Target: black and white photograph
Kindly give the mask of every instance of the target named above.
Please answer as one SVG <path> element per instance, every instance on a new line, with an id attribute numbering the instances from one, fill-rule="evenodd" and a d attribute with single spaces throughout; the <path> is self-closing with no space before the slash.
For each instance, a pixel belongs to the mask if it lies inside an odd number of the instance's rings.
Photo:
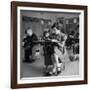
<path id="1" fill-rule="evenodd" d="M 75 75 L 79 75 L 79 49 L 80 45 L 79 31 L 79 17 L 80 13 L 76 13 L 60 12 L 54 12 L 40 11 L 22 10 L 20 12 L 21 17 L 21 21 L 20 42 L 21 48 L 20 52 L 21 52 L 20 58 L 21 62 L 20 61 L 21 67 L 21 78 L 30 77 L 41 77 L 54 76 L 58 76 Z"/>
<path id="2" fill-rule="evenodd" d="M 13 69 L 12 69 L 15 75 L 12 74 L 12 78 L 17 80 L 14 82 L 14 86 L 16 81 L 17 85 L 22 85 L 16 87 L 29 87 L 30 84 L 31 88 L 33 86 L 41 86 L 40 84 L 47 86 L 57 85 L 76 84 L 84 83 L 87 77 L 86 77 L 87 61 L 85 61 L 87 53 L 86 50 L 87 50 L 86 43 L 87 45 L 87 40 L 86 36 L 87 32 L 85 32 L 87 23 L 86 17 L 86 7 L 80 6 L 74 6 L 70 7 L 69 5 L 65 5 L 53 4 L 43 4 L 23 3 L 13 3 L 12 5 L 13 9 L 12 14 L 13 21 L 12 25 L 13 29 L 13 60 Z M 22 86 L 25 85 L 27 86 Z"/>

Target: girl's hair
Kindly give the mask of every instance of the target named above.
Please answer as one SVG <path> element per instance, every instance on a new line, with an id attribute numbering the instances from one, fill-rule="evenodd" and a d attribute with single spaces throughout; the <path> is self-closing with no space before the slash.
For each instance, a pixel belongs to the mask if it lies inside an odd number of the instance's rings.
<path id="1" fill-rule="evenodd" d="M 29 27 L 25 30 L 25 34 L 27 34 L 27 31 L 32 28 L 30 27 Z"/>
<path id="2" fill-rule="evenodd" d="M 57 23 L 54 23 L 51 28 L 53 29 L 53 28 L 57 27 Z"/>

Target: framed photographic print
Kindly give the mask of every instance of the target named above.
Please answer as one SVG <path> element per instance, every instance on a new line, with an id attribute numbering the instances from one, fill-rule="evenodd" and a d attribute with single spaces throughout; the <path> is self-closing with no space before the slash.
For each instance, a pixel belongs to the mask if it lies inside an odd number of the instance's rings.
<path id="1" fill-rule="evenodd" d="M 87 84 L 87 6 L 77 5 L 56 4 L 42 3 L 22 2 L 17 2 L 13 1 L 12 3 L 11 1 L 11 88 L 23 88 L 38 87 L 53 86 L 74 85 L 83 84 Z"/>

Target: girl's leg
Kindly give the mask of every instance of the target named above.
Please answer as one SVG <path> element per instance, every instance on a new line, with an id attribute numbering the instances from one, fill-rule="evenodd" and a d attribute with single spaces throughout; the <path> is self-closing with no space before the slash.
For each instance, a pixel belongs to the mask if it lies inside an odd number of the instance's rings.
<path id="1" fill-rule="evenodd" d="M 56 68 L 57 68 L 54 56 L 54 54 L 51 55 L 52 63 L 52 69 L 50 73 L 50 74 L 54 74 L 56 72 Z"/>
<path id="2" fill-rule="evenodd" d="M 58 63 L 58 58 L 57 54 L 54 53 L 52 56 L 52 60 L 53 64 L 52 73 L 56 75 L 57 75 L 57 69 L 59 62 Z"/>
<path id="3" fill-rule="evenodd" d="M 56 65 L 56 67 L 60 67 L 59 58 L 57 54 L 54 54 L 55 61 Z"/>
<path id="4" fill-rule="evenodd" d="M 57 65 L 57 71 L 61 71 L 61 69 L 62 63 L 59 63 L 58 67 Z"/>

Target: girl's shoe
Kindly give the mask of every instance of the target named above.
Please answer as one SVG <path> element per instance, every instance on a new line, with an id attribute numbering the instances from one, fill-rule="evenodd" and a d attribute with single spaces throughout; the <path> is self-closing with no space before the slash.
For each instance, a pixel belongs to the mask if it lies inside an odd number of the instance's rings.
<path id="1" fill-rule="evenodd" d="M 53 76 L 57 76 L 57 74 L 58 76 L 57 71 L 53 72 L 49 72 L 49 74 L 51 74 Z"/>
<path id="2" fill-rule="evenodd" d="M 57 67 L 57 74 L 59 75 L 61 72 L 61 67 Z"/>
<path id="3" fill-rule="evenodd" d="M 45 76 L 51 76 L 53 75 L 49 72 L 47 72 L 46 71 Z"/>
<path id="4" fill-rule="evenodd" d="M 57 75 L 59 75 L 61 72 L 62 71 L 57 71 Z"/>

